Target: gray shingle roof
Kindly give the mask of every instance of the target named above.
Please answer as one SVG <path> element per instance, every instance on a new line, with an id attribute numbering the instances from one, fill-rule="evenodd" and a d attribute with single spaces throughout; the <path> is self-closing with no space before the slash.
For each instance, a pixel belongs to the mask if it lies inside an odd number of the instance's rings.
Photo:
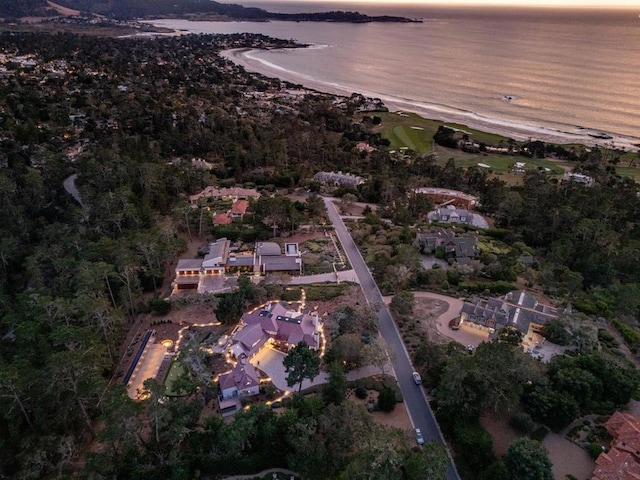
<path id="1" fill-rule="evenodd" d="M 277 256 L 263 256 L 261 259 L 265 272 L 274 271 L 300 271 L 300 263 L 301 259 L 299 257 Z"/>
<path id="2" fill-rule="evenodd" d="M 179 259 L 176 268 L 178 270 L 200 270 L 202 263 L 202 259 Z"/>
<path id="3" fill-rule="evenodd" d="M 469 302 L 464 303 L 461 312 L 467 315 L 467 319 L 471 322 L 492 328 L 497 330 L 506 326 L 512 326 L 527 334 L 531 322 L 542 325 L 553 318 L 557 318 L 559 313 L 556 308 L 538 303 L 535 297 L 524 291 L 513 291 L 506 294 L 504 298 L 494 298 L 486 300 L 476 297 Z"/>

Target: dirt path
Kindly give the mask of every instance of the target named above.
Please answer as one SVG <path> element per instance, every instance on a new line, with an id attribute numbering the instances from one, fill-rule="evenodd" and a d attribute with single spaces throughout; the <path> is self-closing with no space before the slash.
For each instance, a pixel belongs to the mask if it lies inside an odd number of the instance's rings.
<path id="1" fill-rule="evenodd" d="M 542 443 L 549 452 L 549 457 L 553 465 L 554 479 L 564 479 L 569 474 L 578 479 L 584 479 L 589 478 L 593 470 L 595 463 L 585 450 L 567 439 L 564 436 L 551 432 L 546 435 Z"/>

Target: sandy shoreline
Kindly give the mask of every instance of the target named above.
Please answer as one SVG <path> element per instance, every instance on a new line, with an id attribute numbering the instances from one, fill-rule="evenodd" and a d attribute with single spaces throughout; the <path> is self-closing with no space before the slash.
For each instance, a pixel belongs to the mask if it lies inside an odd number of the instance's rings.
<path id="1" fill-rule="evenodd" d="M 612 139 L 599 139 L 591 137 L 588 133 L 599 133 L 589 130 L 574 132 L 566 132 L 540 126 L 521 124 L 501 119 L 484 117 L 476 113 L 459 111 L 443 106 L 405 101 L 398 98 L 388 97 L 370 92 L 362 91 L 358 92 L 370 97 L 380 98 L 391 111 L 403 111 L 412 112 L 429 119 L 462 124 L 474 129 L 498 134 L 521 141 L 530 139 L 559 144 L 581 144 L 589 146 L 600 146 L 622 148 L 626 150 L 639 151 L 639 147 L 635 145 L 640 140 L 611 133 Z M 256 58 L 260 50 L 243 48 L 221 52 L 222 56 L 252 72 L 302 85 L 307 88 L 331 94 L 348 96 L 355 92 L 337 85 L 319 81 L 310 77 L 285 70 Z"/>

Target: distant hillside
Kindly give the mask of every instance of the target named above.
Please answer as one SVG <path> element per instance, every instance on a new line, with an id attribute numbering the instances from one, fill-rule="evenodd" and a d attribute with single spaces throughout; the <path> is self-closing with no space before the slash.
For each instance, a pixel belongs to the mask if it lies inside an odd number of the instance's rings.
<path id="1" fill-rule="evenodd" d="M 46 0 L 0 0 L 0 17 L 42 16 L 50 14 L 51 11 Z"/>
<path id="2" fill-rule="evenodd" d="M 375 21 L 388 22 L 407 22 L 412 21 L 401 17 L 382 16 L 378 17 L 372 17 L 355 12 L 330 12 L 303 14 L 284 14 L 272 13 L 259 8 L 250 8 L 235 4 L 226 4 L 208 0 L 58 0 L 58 4 L 84 12 L 104 15 L 116 18 L 127 19 L 147 17 L 178 16 L 198 13 L 203 14 L 213 14 L 225 16 L 232 18 L 250 20 L 281 20 L 304 21 L 332 21 L 362 23 Z M 0 0 L 6 2 L 11 0 Z"/>

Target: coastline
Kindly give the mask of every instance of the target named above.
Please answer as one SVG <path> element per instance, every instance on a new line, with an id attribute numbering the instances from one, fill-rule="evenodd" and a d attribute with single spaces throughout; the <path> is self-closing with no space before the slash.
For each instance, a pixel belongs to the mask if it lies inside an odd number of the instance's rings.
<path id="1" fill-rule="evenodd" d="M 419 103 L 395 97 L 380 95 L 373 92 L 357 91 L 366 96 L 381 99 L 391 112 L 402 111 L 415 113 L 425 118 L 445 122 L 463 124 L 473 129 L 498 134 L 521 142 L 530 139 L 557 144 L 580 144 L 591 147 L 598 146 L 608 148 L 621 148 L 627 151 L 639 151 L 638 139 L 607 132 L 612 138 L 595 138 L 590 135 L 597 135 L 601 132 L 577 128 L 577 132 L 568 132 L 542 126 L 519 123 L 498 118 L 487 117 L 477 113 L 458 110 L 442 105 Z M 322 81 L 278 67 L 255 57 L 262 50 L 241 48 L 222 51 L 220 55 L 249 71 L 301 85 L 310 89 L 335 95 L 350 96 L 354 91 L 342 86 Z"/>

